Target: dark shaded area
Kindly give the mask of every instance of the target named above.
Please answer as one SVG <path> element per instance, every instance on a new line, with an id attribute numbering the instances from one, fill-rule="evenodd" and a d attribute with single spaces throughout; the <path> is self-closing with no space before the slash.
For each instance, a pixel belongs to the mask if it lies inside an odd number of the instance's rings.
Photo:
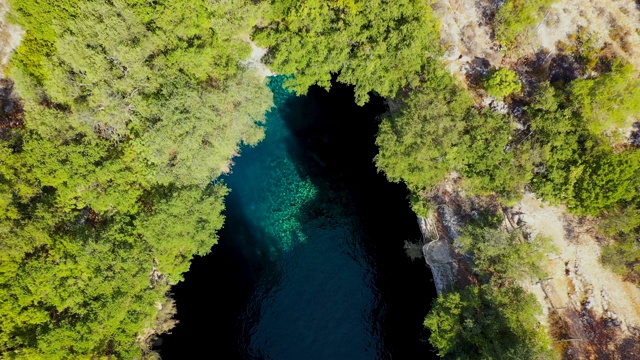
<path id="1" fill-rule="evenodd" d="M 306 98 L 294 99 L 297 103 L 286 107 L 290 112 L 284 115 L 285 121 L 296 137 L 300 146 L 307 149 L 298 163 L 301 173 L 317 173 L 310 178 L 321 189 L 326 181 L 340 183 L 346 193 L 342 199 L 323 198 L 324 191 L 310 208 L 319 207 L 321 203 L 349 201 L 365 225 L 367 238 L 363 241 L 378 271 L 377 283 L 381 296 L 380 317 L 384 319 L 381 330 L 385 344 L 385 358 L 403 359 L 416 358 L 436 358 L 427 342 L 428 332 L 423 329 L 422 322 L 436 293 L 431 278 L 431 274 L 423 260 L 409 261 L 403 249 L 403 240 L 415 240 L 421 237 L 415 215 L 410 209 L 407 188 L 402 184 L 391 184 L 382 173 L 378 173 L 373 160 L 378 151 L 375 141 L 380 115 L 386 111 L 384 99 L 374 96 L 363 108 L 354 104 L 352 87 L 334 82 L 330 92 L 316 87 L 311 89 Z"/>
<path id="2" fill-rule="evenodd" d="M 633 130 L 630 136 L 630 141 L 632 145 L 636 147 L 640 147 L 640 122 L 637 122 L 633 124 Z"/>
<path id="3" fill-rule="evenodd" d="M 561 82 L 566 83 L 570 82 L 576 79 L 582 75 L 580 67 L 578 63 L 570 56 L 563 54 L 559 54 L 552 57 L 549 66 L 549 79 L 551 83 Z"/>
<path id="4" fill-rule="evenodd" d="M 0 79 L 0 140 L 8 142 L 14 134 L 14 129 L 19 129 L 24 128 L 24 111 L 22 101 L 14 92 L 14 85 L 12 81 L 7 79 Z"/>
<path id="5" fill-rule="evenodd" d="M 414 216 L 409 207 L 405 185 L 389 183 L 382 174 L 377 173 L 373 160 L 376 153 L 375 139 L 378 123 L 377 116 L 386 110 L 383 99 L 374 96 L 365 107 L 355 106 L 352 88 L 335 83 L 330 93 L 316 87 L 309 90 L 308 96 L 290 99 L 282 111 L 287 125 L 295 135 L 295 144 L 289 144 L 298 172 L 306 174 L 319 190 L 319 194 L 299 215 L 304 216 L 327 207 L 342 207 L 344 212 L 354 213 L 365 228 L 362 243 L 376 271 L 375 286 L 381 300 L 373 315 L 381 320 L 380 331 L 384 344 L 382 359 L 437 358 L 426 341 L 428 334 L 422 327 L 422 321 L 428 310 L 435 292 L 430 273 L 423 261 L 410 262 L 403 251 L 403 240 L 416 239 L 421 236 Z M 227 200 L 226 223 L 220 234 L 220 244 L 215 246 L 210 255 L 195 259 L 183 282 L 174 287 L 179 323 L 171 335 L 162 336 L 161 354 L 163 359 L 207 358 L 240 359 L 246 346 L 248 325 L 240 322 L 242 315 L 261 274 L 271 271 L 263 266 L 267 262 L 242 249 L 258 242 L 250 237 L 258 236 L 249 223 L 247 209 L 242 209 L 237 194 L 232 191 Z"/>
<path id="6" fill-rule="evenodd" d="M 620 332 L 618 328 L 622 323 L 615 315 L 609 314 L 614 317 L 600 316 L 596 315 L 593 310 L 587 308 L 583 302 L 581 309 L 563 309 L 562 319 L 556 312 L 551 314 L 551 333 L 562 354 L 564 360 L 591 359 L 613 360 L 622 358 L 627 359 L 636 359 L 640 357 L 640 340 L 635 336 L 620 338 Z"/>
<path id="7" fill-rule="evenodd" d="M 227 197 L 226 224 L 219 234 L 221 240 L 212 250 L 210 254 L 203 257 L 196 257 L 192 262 L 189 272 L 184 276 L 185 280 L 173 288 L 173 297 L 176 301 L 178 325 L 168 334 L 162 335 L 159 349 L 163 359 L 173 359 L 194 358 L 200 354 L 212 357 L 216 354 L 226 359 L 241 359 L 237 346 L 241 333 L 237 326 L 237 321 L 247 302 L 257 281 L 257 275 L 263 270 L 260 265 L 262 261 L 248 257 L 242 249 L 247 237 L 251 236 L 244 212 L 240 209 L 233 207 L 235 194 L 233 192 Z"/>
<path id="8" fill-rule="evenodd" d="M 468 71 L 465 76 L 466 77 L 466 81 L 471 88 L 476 89 L 482 89 L 484 86 L 483 81 L 490 73 L 491 69 L 491 65 L 489 61 L 485 58 L 475 57 L 469 64 Z"/>

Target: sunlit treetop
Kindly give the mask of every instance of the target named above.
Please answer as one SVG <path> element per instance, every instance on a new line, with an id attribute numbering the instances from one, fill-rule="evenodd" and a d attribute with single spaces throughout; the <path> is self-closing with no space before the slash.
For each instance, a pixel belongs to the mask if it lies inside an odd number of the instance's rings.
<path id="1" fill-rule="evenodd" d="M 373 91 L 383 96 L 393 96 L 404 86 L 417 83 L 420 73 L 428 58 L 438 53 L 438 24 L 427 1 L 417 0 L 370 0 L 304 1 L 276 0 L 265 24 L 256 31 L 255 38 L 261 45 L 269 48 L 270 52 L 267 59 L 273 70 L 279 73 L 296 75 L 286 84 L 298 93 L 305 93 L 309 87 L 316 84 L 328 89 L 333 75 L 338 75 L 338 81 L 354 85 L 357 104 L 364 104 L 368 99 L 368 93 Z"/>

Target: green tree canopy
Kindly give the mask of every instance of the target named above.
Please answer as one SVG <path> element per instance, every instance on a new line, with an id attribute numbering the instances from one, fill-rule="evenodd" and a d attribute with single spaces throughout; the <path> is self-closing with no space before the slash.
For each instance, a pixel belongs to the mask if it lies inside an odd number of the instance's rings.
<path id="1" fill-rule="evenodd" d="M 193 256 L 206 254 L 217 241 L 216 231 L 223 225 L 223 199 L 228 191 L 222 184 L 212 184 L 242 142 L 254 145 L 264 134 L 259 124 L 272 101 L 264 80 L 242 62 L 251 52 L 246 39 L 261 9 L 248 0 L 211 1 L 145 0 L 90 1 L 14 0 L 15 17 L 28 32 L 10 69 L 25 108 L 24 126 L 2 130 L 0 147 L 0 357 L 25 359 L 110 358 L 134 359 L 149 350 L 146 342 L 160 318 L 158 309 L 170 301 L 165 297 L 170 285 L 180 281 Z"/>
<path id="2" fill-rule="evenodd" d="M 640 285 L 640 205 L 636 196 L 633 203 L 628 203 L 611 210 L 604 214 L 598 228 L 607 236 L 614 240 L 604 247 L 602 254 L 602 261 L 616 272 L 635 282 Z"/>
<path id="3" fill-rule="evenodd" d="M 515 285 L 504 288 L 495 288 L 489 285 L 469 287 L 459 292 L 450 292 L 440 296 L 434 302 L 430 312 L 425 319 L 424 324 L 431 332 L 429 341 L 437 350 L 439 356 L 454 359 L 521 359 L 546 360 L 558 358 L 550 349 L 550 343 L 543 327 L 535 319 L 541 312 L 541 308 L 535 297 Z"/>
<path id="4" fill-rule="evenodd" d="M 518 280 L 516 281 L 536 280 L 544 278 L 546 274 L 543 268 L 547 255 L 555 251 L 550 239 L 542 236 L 538 236 L 532 239 L 527 239 L 526 234 L 520 230 L 508 232 L 498 229 L 470 225 L 463 229 L 462 233 L 455 241 L 455 245 L 464 252 L 473 256 L 474 270 L 486 280 L 490 279 L 499 282 Z"/>
<path id="5" fill-rule="evenodd" d="M 338 81 L 355 85 L 356 102 L 363 105 L 368 99 L 368 93 L 373 90 L 382 96 L 394 96 L 399 89 L 409 84 L 416 84 L 421 70 L 429 57 L 437 54 L 438 34 L 438 25 L 428 2 L 419 0 L 329 0 L 294 1 L 288 0 L 275 0 L 271 13 L 257 31 L 254 37 L 262 45 L 270 49 L 269 59 L 272 69 L 278 73 L 295 75 L 286 84 L 298 93 L 305 93 L 310 86 L 316 84 L 328 89 L 333 74 L 339 74 Z"/>
<path id="6" fill-rule="evenodd" d="M 519 165 L 512 150 L 508 147 L 512 130 L 508 117 L 489 111 L 478 112 L 472 99 L 466 91 L 455 84 L 453 78 L 443 69 L 436 69 L 436 63 L 432 63 L 432 67 L 424 75 L 421 85 L 409 94 L 398 111 L 387 114 L 382 121 L 376 141 L 380 151 L 376 158 L 378 169 L 383 171 L 392 182 L 404 181 L 413 192 L 428 191 L 449 172 L 456 171 L 462 175 L 469 191 L 479 194 L 497 193 L 505 199 L 512 199 L 528 178 L 528 169 Z"/>
<path id="7" fill-rule="evenodd" d="M 454 84 L 453 78 L 443 70 L 433 66 L 425 75 L 426 81 L 406 98 L 397 112 L 392 112 L 385 116 L 380 126 L 376 141 L 380 152 L 375 158 L 378 169 L 384 171 L 389 180 L 396 182 L 404 181 L 412 191 L 417 192 L 431 189 L 437 182 L 441 181 L 448 172 L 452 170 L 453 164 L 449 156 L 450 151 L 458 144 L 465 128 L 465 120 L 474 111 L 471 97 Z"/>
<path id="8" fill-rule="evenodd" d="M 592 79 L 579 79 L 572 82 L 568 88 L 573 104 L 577 110 L 581 112 L 588 123 L 588 127 L 595 135 L 599 135 L 606 131 L 615 131 L 620 128 L 627 127 L 634 121 L 640 120 L 640 81 L 633 66 L 616 64 L 611 71 Z"/>
<path id="9" fill-rule="evenodd" d="M 638 192 L 637 178 L 640 173 L 639 151 L 632 148 L 617 153 L 599 137 L 590 132 L 585 121 L 582 113 L 578 111 L 563 93 L 547 84 L 541 87 L 537 98 L 532 105 L 527 108 L 527 113 L 532 118 L 531 126 L 535 136 L 532 141 L 533 151 L 539 151 L 541 163 L 535 165 L 539 169 L 532 180 L 535 190 L 555 202 L 564 201 L 572 211 L 581 214 L 597 215 L 623 201 L 634 198 Z"/>
<path id="10" fill-rule="evenodd" d="M 489 76 L 484 81 L 484 87 L 491 96 L 501 99 L 507 96 L 521 91 L 522 85 L 515 71 L 505 68 L 501 68 L 490 72 Z"/>
<path id="11" fill-rule="evenodd" d="M 556 0 L 506 0 L 497 12 L 494 20 L 495 38 L 502 44 L 508 47 L 514 47 L 524 39 L 526 39 L 530 36 L 528 33 L 533 27 L 542 21 L 545 15 L 545 10 Z"/>

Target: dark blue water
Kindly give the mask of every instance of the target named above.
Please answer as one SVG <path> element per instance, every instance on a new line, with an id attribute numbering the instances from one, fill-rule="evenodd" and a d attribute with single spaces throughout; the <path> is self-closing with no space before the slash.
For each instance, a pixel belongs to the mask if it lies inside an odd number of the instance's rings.
<path id="1" fill-rule="evenodd" d="M 313 88 L 307 96 L 297 97 L 281 88 L 281 78 L 271 78 L 275 107 L 267 116 L 266 139 L 255 148 L 244 148 L 230 175 L 223 179 L 232 190 L 227 199 L 226 224 L 211 254 L 195 260 L 184 282 L 174 288 L 180 322 L 171 335 L 163 336 L 162 359 L 204 358 L 297 360 L 302 359 L 423 359 L 433 357 L 421 325 L 434 293 L 428 270 L 422 262 L 411 263 L 403 252 L 403 241 L 420 237 L 403 185 L 389 184 L 376 170 L 372 160 L 376 152 L 374 141 L 377 124 L 376 116 L 385 111 L 382 100 L 374 98 L 365 108 L 354 105 L 352 89 L 336 84 L 330 93 Z"/>

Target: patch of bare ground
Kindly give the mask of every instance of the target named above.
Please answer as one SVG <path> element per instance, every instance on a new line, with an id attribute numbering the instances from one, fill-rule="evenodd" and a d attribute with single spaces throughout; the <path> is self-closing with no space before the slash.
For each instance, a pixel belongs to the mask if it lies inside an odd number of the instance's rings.
<path id="1" fill-rule="evenodd" d="M 440 42 L 445 50 L 444 59 L 446 67 L 464 83 L 464 75 L 470 67 L 472 62 L 477 59 L 485 59 L 491 64 L 496 65 L 501 63 L 503 58 L 496 43 L 491 39 L 491 29 L 475 1 L 457 0 L 436 0 L 432 6 L 441 23 L 440 34 Z"/>
<path id="2" fill-rule="evenodd" d="M 507 51 L 494 41 L 492 23 L 493 17 L 499 6 L 500 1 L 494 0 L 435 0 L 432 6 L 441 23 L 440 33 L 441 43 L 445 51 L 443 61 L 452 74 L 463 84 L 474 90 L 478 105 L 495 108 L 499 110 L 505 108 L 504 104 L 488 96 L 477 83 L 477 79 L 484 76 L 491 67 L 502 67 L 515 68 L 534 59 L 538 68 L 542 67 L 549 77 L 540 80 L 570 80 L 587 75 L 579 72 L 573 59 L 565 53 L 565 49 L 559 45 L 573 42 L 577 33 L 586 34 L 591 47 L 595 49 L 605 49 L 609 56 L 624 59 L 640 71 L 640 9 L 633 0 L 557 0 L 545 13 L 542 21 L 531 30 L 534 36 L 526 36 L 515 50 Z M 631 128 L 621 131 L 628 136 Z M 554 69 L 549 74 L 549 68 Z"/>
<path id="3" fill-rule="evenodd" d="M 634 65 L 636 69 L 640 70 L 640 35 L 638 31 L 640 27 L 640 13 L 634 0 L 562 0 L 553 4 L 546 13 L 544 19 L 535 29 L 536 36 L 532 37 L 529 46 L 533 53 L 541 48 L 554 52 L 559 41 L 566 42 L 569 36 L 577 32 L 579 28 L 585 28 L 590 33 L 595 45 L 602 46 L 608 43 L 617 56 Z"/>
<path id="4" fill-rule="evenodd" d="M 262 61 L 262 59 L 266 54 L 268 50 L 264 48 L 258 46 L 250 39 L 248 35 L 246 35 L 241 38 L 250 44 L 252 51 L 248 59 L 245 59 L 242 63 L 247 69 L 252 70 L 262 79 L 264 79 L 270 76 L 274 75 L 266 65 Z"/>
<path id="5" fill-rule="evenodd" d="M 581 221 L 567 214 L 562 207 L 545 205 L 532 194 L 527 194 L 511 211 L 532 235 L 542 234 L 550 237 L 559 251 L 557 256 L 549 259 L 546 266 L 549 277 L 534 284 L 522 284 L 526 289 L 537 296 L 543 307 L 559 347 L 563 349 L 564 357 L 568 359 L 627 359 L 640 358 L 640 289 L 602 265 L 600 261 L 600 249 L 595 232 L 588 219 Z"/>
<path id="6" fill-rule="evenodd" d="M 0 0 L 0 78 L 4 78 L 4 70 L 9 60 L 12 53 L 19 45 L 24 32 L 18 25 L 11 24 L 5 20 L 9 11 L 9 6 L 6 0 Z"/>

